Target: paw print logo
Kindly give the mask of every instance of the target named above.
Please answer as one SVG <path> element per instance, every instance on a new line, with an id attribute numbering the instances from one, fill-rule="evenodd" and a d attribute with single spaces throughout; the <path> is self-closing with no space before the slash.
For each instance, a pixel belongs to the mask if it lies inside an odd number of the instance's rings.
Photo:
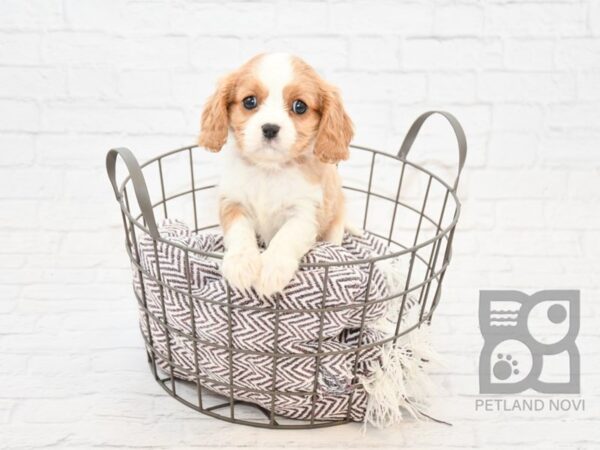
<path id="1" fill-rule="evenodd" d="M 575 341 L 579 328 L 579 291 L 556 290 L 558 291 L 540 291 L 530 296 L 518 291 L 480 291 L 480 301 L 479 322 L 484 341 L 479 364 L 480 393 L 518 393 L 530 388 L 541 393 L 579 393 L 579 354 Z M 549 367 L 563 373 L 563 379 L 548 381 L 544 374 Z"/>
<path id="2" fill-rule="evenodd" d="M 493 373 L 496 378 L 500 380 L 505 380 L 509 379 L 513 375 L 519 375 L 518 362 L 516 359 L 513 359 L 511 354 L 504 355 L 501 353 L 497 353 L 497 361 L 493 367 Z"/>

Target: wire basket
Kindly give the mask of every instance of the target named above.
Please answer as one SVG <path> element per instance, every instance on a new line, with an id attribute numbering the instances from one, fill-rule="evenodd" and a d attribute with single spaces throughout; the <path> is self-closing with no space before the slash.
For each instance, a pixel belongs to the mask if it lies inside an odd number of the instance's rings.
<path id="1" fill-rule="evenodd" d="M 396 343 L 400 338 L 423 324 L 429 324 L 440 300 L 442 283 L 451 258 L 452 241 L 459 216 L 460 204 L 456 190 L 466 156 L 466 139 L 463 129 L 455 117 L 446 112 L 431 111 L 420 115 L 410 128 L 396 156 L 360 146 L 352 146 L 352 160 L 340 167 L 351 221 L 386 243 L 389 250 L 385 255 L 341 263 L 345 265 L 367 265 L 371 274 L 374 265 L 392 261 L 402 261 L 406 270 L 404 283 L 381 302 L 396 302 L 398 317 L 393 331 L 380 340 L 366 344 L 362 342 L 365 312 L 369 306 L 368 287 L 361 303 L 346 307 L 363 310 L 357 345 L 347 351 L 354 359 L 352 378 L 353 385 L 359 384 L 356 371 L 359 355 L 366 350 Z M 281 417 L 275 409 L 275 401 L 281 392 L 274 388 L 278 362 L 292 355 L 277 349 L 279 319 L 287 312 L 275 307 L 275 348 L 267 355 L 272 359 L 273 387 L 259 393 L 273 399 L 269 408 L 237 399 L 233 392 L 244 388 L 237 383 L 230 365 L 228 381 L 224 387 L 230 395 L 218 395 L 205 386 L 215 381 L 199 364 L 197 356 L 194 369 L 189 373 L 194 382 L 180 380 L 175 374 L 180 369 L 173 358 L 172 347 L 175 339 L 182 340 L 197 352 L 199 348 L 214 345 L 199 338 L 194 323 L 194 303 L 206 301 L 189 290 L 187 294 L 192 333 L 183 332 L 166 319 L 164 295 L 172 286 L 161 281 L 159 261 L 156 257 L 158 277 L 148 272 L 141 263 L 138 244 L 142 236 L 150 237 L 156 250 L 158 244 L 171 246 L 185 253 L 187 260 L 194 254 L 219 261 L 223 254 L 205 252 L 167 240 L 158 233 L 157 218 L 175 217 L 188 219 L 196 232 L 218 228 L 214 165 L 200 162 L 204 152 L 194 151 L 195 145 L 171 151 L 150 160 L 140 166 L 131 152 L 124 148 L 109 150 L 106 161 L 108 175 L 121 210 L 127 250 L 137 281 L 152 278 L 159 284 L 162 314 L 150 311 L 145 289 L 135 291 L 141 315 L 140 322 L 152 373 L 159 384 L 170 395 L 189 407 L 204 414 L 230 422 L 268 428 L 311 428 L 337 425 L 350 422 L 353 399 L 350 394 L 347 414 L 337 420 L 317 420 L 314 416 L 320 362 L 332 353 L 322 349 L 322 318 L 331 309 L 324 304 L 314 312 L 322 317 L 317 349 L 313 352 L 293 356 L 312 360 L 316 365 L 312 392 L 301 392 L 311 397 L 313 413 L 309 419 L 301 421 Z M 424 121 L 434 113 L 442 115 L 450 124 L 457 138 L 459 153 L 458 174 L 452 186 L 429 171 L 407 160 L 407 156 Z M 158 327 L 166 336 L 166 352 L 158 349 L 149 330 Z M 340 263 L 301 264 L 321 272 L 326 285 L 329 271 Z M 116 180 L 116 156 L 121 156 L 129 173 L 119 185 Z M 228 289 L 227 306 L 229 337 L 232 333 L 232 312 L 239 306 L 232 302 Z M 409 321 L 403 313 L 409 297 L 416 301 L 416 312 Z M 223 349 L 228 352 L 230 364 L 238 349 L 230 341 Z M 137 202 L 129 201 L 132 190 Z"/>

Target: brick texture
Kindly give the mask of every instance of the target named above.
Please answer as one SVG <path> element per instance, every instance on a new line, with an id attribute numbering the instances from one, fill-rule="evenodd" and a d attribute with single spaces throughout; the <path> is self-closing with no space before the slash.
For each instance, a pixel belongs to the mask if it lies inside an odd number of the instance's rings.
<path id="1" fill-rule="evenodd" d="M 599 447 L 600 306 L 600 151 L 600 6 L 596 0 L 305 1 L 79 0 L 8 0 L 0 2 L 0 403 L 0 446 L 11 449 L 45 447 L 202 448 L 432 448 Z M 227 424 L 197 414 L 165 396 L 148 373 L 139 330 L 118 212 L 102 164 L 109 147 L 129 145 L 142 160 L 195 140 L 202 106 L 219 76 L 254 54 L 266 50 L 287 50 L 303 56 L 340 89 L 356 125 L 356 143 L 395 153 L 410 122 L 423 110 L 442 109 L 454 112 L 464 124 L 471 146 L 460 189 L 464 212 L 456 237 L 456 250 L 434 329 L 448 365 L 434 374 L 442 392 L 434 398 L 432 414 L 455 423 L 453 429 L 432 423 L 410 423 L 382 432 L 372 430 L 363 436 L 358 425 L 312 432 L 272 432 Z M 579 343 L 582 361 L 582 397 L 587 401 L 585 413 L 483 413 L 473 411 L 478 390 L 477 364 L 481 341 L 477 325 L 478 289 L 520 289 L 581 288 L 583 305 Z M 422 144 L 409 157 L 451 177 L 456 163 L 455 144 L 442 120 L 431 120 Z M 428 154 L 428 137 L 435 150 Z"/>

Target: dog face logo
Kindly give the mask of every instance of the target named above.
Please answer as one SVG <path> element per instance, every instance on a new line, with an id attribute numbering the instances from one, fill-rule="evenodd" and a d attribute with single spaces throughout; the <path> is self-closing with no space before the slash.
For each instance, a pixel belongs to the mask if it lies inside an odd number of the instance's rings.
<path id="1" fill-rule="evenodd" d="M 479 363 L 480 394 L 509 394 L 522 392 L 529 388 L 541 393 L 562 393 L 575 394 L 580 392 L 580 359 L 575 340 L 579 330 L 579 291 L 571 290 L 560 290 L 540 291 L 530 296 L 518 291 L 500 291 L 480 291 L 479 321 L 484 343 Z"/>

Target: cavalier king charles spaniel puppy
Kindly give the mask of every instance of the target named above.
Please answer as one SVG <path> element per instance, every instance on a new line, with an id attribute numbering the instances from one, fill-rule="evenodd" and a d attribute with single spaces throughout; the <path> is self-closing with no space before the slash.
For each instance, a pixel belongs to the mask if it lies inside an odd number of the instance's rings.
<path id="1" fill-rule="evenodd" d="M 215 93 L 208 99 L 202 114 L 199 146 L 218 153 L 227 142 L 226 163 L 219 186 L 219 212 L 226 250 L 221 271 L 231 285 L 240 289 L 255 288 L 257 292 L 267 296 L 282 291 L 294 275 L 304 254 L 320 239 L 340 245 L 345 229 L 345 205 L 336 163 L 349 157 L 349 142 L 353 136 L 352 122 L 345 111 L 338 91 L 319 76 L 314 69 L 298 57 L 280 53 L 257 55 L 220 81 Z M 260 253 L 258 241 L 267 247 Z"/>

